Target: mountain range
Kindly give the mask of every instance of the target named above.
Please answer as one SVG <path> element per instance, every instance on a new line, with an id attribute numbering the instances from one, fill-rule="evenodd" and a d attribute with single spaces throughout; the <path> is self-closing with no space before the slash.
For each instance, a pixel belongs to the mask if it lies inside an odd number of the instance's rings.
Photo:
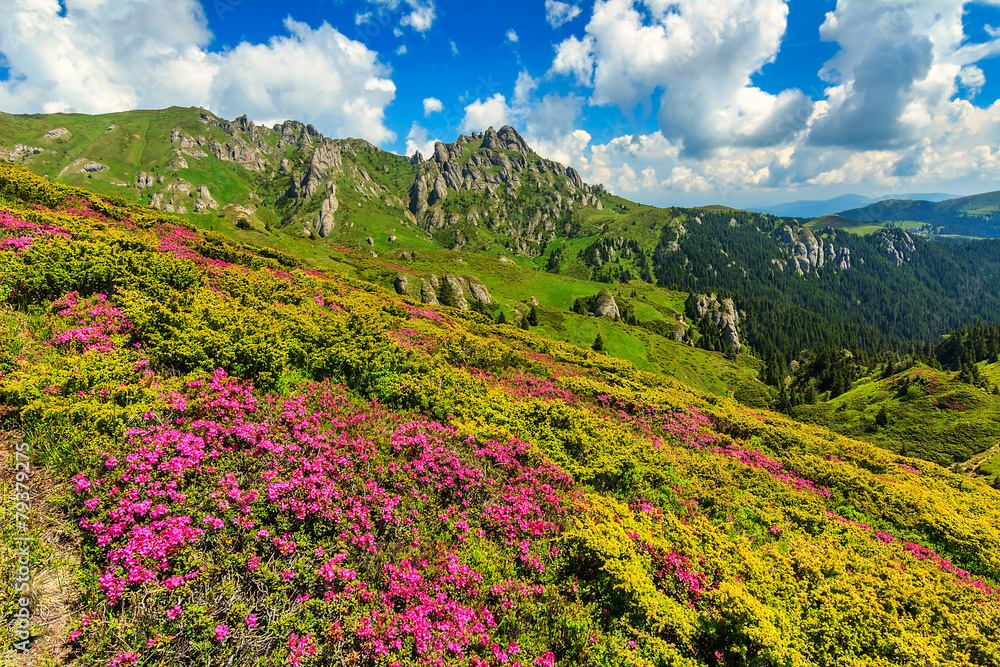
<path id="1" fill-rule="evenodd" d="M 310 126 L 290 120 L 266 129 L 243 117 L 229 122 L 201 108 L 174 108 L 105 115 L 3 116 L 0 120 L 0 143 L 8 159 L 50 179 L 185 216 L 198 226 L 241 234 L 244 240 L 281 246 L 283 239 L 310 238 L 368 254 L 375 262 L 361 273 L 423 300 L 438 300 L 442 278 L 431 271 L 445 250 L 494 260 L 477 269 L 482 259 L 467 260 L 463 271 L 444 271 L 463 277 L 458 301 L 470 307 L 480 301 L 476 295 L 507 288 L 495 275 L 496 261 L 531 270 L 529 283 L 539 285 L 537 298 L 542 300 L 546 274 L 592 284 L 621 285 L 633 282 L 708 296 L 718 292 L 736 300 L 732 309 L 712 304 L 705 313 L 733 349 L 746 343 L 763 355 L 772 348 L 793 359 L 802 349 L 828 345 L 873 351 L 889 349 L 903 341 L 929 341 L 959 326 L 990 317 L 1000 309 L 1000 271 L 990 244 L 938 246 L 900 229 L 879 229 L 867 236 L 840 233 L 821 218 L 806 225 L 767 214 L 712 207 L 693 209 L 651 207 L 614 196 L 602 186 L 586 184 L 575 170 L 538 156 L 513 128 L 488 129 L 435 145 L 434 155 L 405 157 L 383 151 L 360 139 L 328 139 Z M 681 338 L 698 336 L 696 329 L 679 326 L 666 303 L 633 304 Z M 569 310 L 574 299 L 599 291 L 589 286 L 541 305 Z M 911 306 L 887 310 L 883 303 L 906 298 Z M 797 324 L 775 328 L 776 318 Z M 315 262 L 329 245 L 319 244 Z"/>

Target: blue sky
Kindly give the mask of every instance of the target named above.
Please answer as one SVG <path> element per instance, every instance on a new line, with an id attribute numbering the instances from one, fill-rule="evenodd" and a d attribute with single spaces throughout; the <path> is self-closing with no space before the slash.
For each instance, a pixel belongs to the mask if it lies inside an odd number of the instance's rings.
<path id="1" fill-rule="evenodd" d="M 178 105 L 203 105 L 230 119 L 245 112 L 258 123 L 293 118 L 313 123 L 327 136 L 359 136 L 396 153 L 427 152 L 434 140 L 451 141 L 460 133 L 506 123 L 515 126 L 539 153 L 575 166 L 585 177 L 629 198 L 662 205 L 720 203 L 743 206 L 855 192 L 871 196 L 931 191 L 964 194 L 1000 189 L 1000 1 L 926 0 L 595 0 L 587 1 L 307 0 L 279 3 L 256 0 L 9 0 L 0 24 L 0 110 L 16 113 L 71 111 L 88 113 Z"/>

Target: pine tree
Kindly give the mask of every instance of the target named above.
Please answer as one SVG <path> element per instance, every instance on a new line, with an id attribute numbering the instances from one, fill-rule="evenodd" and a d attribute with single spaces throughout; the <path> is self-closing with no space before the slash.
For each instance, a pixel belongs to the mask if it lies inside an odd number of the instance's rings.
<path id="1" fill-rule="evenodd" d="M 603 337 L 599 331 L 591 348 L 596 352 L 603 353 L 606 351 L 606 346 Z"/>
<path id="2" fill-rule="evenodd" d="M 527 323 L 531 326 L 537 326 L 539 321 L 538 316 L 537 307 L 534 305 L 532 305 L 527 316 Z"/>
<path id="3" fill-rule="evenodd" d="M 505 312 L 501 309 L 499 314 L 496 320 L 497 324 L 507 324 L 508 320 Z"/>

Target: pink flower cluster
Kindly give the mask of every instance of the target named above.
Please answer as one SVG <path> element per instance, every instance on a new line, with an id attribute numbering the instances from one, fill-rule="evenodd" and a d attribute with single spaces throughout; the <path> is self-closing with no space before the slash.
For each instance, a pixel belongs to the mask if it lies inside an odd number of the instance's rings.
<path id="1" fill-rule="evenodd" d="M 85 350 L 95 350 L 105 353 L 117 348 L 111 336 L 127 334 L 134 326 L 119 309 L 108 302 L 105 294 L 98 294 L 87 300 L 80 299 L 78 292 L 72 291 L 51 304 L 50 313 L 71 326 L 57 333 L 45 344 L 69 347 L 81 347 Z"/>
<path id="2" fill-rule="evenodd" d="M 692 560 L 674 550 L 664 551 L 638 539 L 636 535 L 630 535 L 638 547 L 650 557 L 655 582 L 662 591 L 680 598 L 693 608 L 704 593 L 717 587 L 717 584 L 709 584 L 705 574 L 692 568 Z M 704 566 L 704 558 L 700 558 L 700 564 Z"/>
<path id="3" fill-rule="evenodd" d="M 374 402 L 360 409 L 346 398 L 342 388 L 329 383 L 311 383 L 289 398 L 255 397 L 250 387 L 217 370 L 209 379 L 188 381 L 184 392 L 163 395 L 175 414 L 164 423 L 149 421 L 126 432 L 129 444 L 122 455 L 111 457 L 92 475 L 78 475 L 74 481 L 84 509 L 81 526 L 105 556 L 99 586 L 110 604 L 130 604 L 132 590 L 145 597 L 167 594 L 165 622 L 180 622 L 194 580 L 214 575 L 189 565 L 191 552 L 219 539 L 236 539 L 250 544 L 245 573 L 260 585 L 277 577 L 298 605 L 315 599 L 369 610 L 351 622 L 365 654 L 374 659 L 408 655 L 429 663 L 448 664 L 468 658 L 468 665 L 518 665 L 519 645 L 494 641 L 495 615 L 542 593 L 542 586 L 516 581 L 482 590 L 482 574 L 463 562 L 454 545 L 470 540 L 491 540 L 508 548 L 527 579 L 533 579 L 559 551 L 550 545 L 577 494 L 567 493 L 574 481 L 517 439 L 478 443 L 471 436 L 461 440 L 455 429 L 429 420 L 402 421 Z M 297 666 L 320 651 L 318 637 L 292 635 L 287 662 Z M 322 526 L 321 532 L 338 550 L 328 555 L 322 548 L 302 548 L 313 526 Z M 232 619 L 219 617 L 210 636 L 223 644 L 230 637 Z M 278 514 L 293 527 L 277 530 L 255 526 L 255 520 Z M 385 558 L 380 577 L 359 575 L 375 557 Z M 239 617 L 248 629 L 258 624 L 257 616 L 251 613 Z M 545 654 L 528 658 L 525 664 L 552 664 Z M 401 545 L 422 557 L 397 556 Z M 230 470 L 257 470 L 250 479 Z M 60 305 L 73 307 L 74 295 Z"/>
<path id="4" fill-rule="evenodd" d="M 867 524 L 846 519 L 832 512 L 827 512 L 826 516 L 834 521 L 873 533 L 874 537 L 886 544 L 899 542 L 904 550 L 908 552 L 915 558 L 923 560 L 929 560 L 946 572 L 955 575 L 960 582 L 974 587 L 990 595 L 1000 596 L 1000 590 L 985 584 L 981 579 L 973 577 L 968 571 L 960 569 L 949 560 L 941 556 L 932 550 L 919 544 L 911 542 L 903 542 L 889 533 L 877 531 Z"/>
<path id="5" fill-rule="evenodd" d="M 732 458 L 749 467 L 761 470 L 777 481 L 789 485 L 798 490 L 809 491 L 818 495 L 829 498 L 832 494 L 829 490 L 816 485 L 810 480 L 798 476 L 786 470 L 781 462 L 774 460 L 759 452 L 732 447 L 723 448 L 716 447 L 710 451 Z"/>
<path id="6" fill-rule="evenodd" d="M 597 396 L 594 404 L 608 410 L 612 416 L 632 424 L 639 433 L 647 437 L 658 447 L 664 444 L 664 437 L 668 442 L 701 448 L 715 445 L 720 441 L 720 437 L 709 429 L 712 425 L 708 417 L 694 407 L 689 407 L 683 411 L 678 411 L 643 402 L 633 401 L 609 394 Z"/>
<path id="7" fill-rule="evenodd" d="M 472 376 L 483 380 L 492 388 L 499 388 L 516 397 L 523 398 L 538 398 L 544 400 L 560 400 L 571 405 L 579 404 L 579 397 L 574 393 L 561 387 L 554 380 L 538 377 L 519 369 L 509 368 L 499 373 L 474 368 L 469 370 Z"/>

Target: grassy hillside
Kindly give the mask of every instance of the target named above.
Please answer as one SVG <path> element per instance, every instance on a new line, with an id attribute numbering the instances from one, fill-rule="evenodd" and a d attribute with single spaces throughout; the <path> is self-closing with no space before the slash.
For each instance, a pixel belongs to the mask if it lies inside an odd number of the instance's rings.
<path id="1" fill-rule="evenodd" d="M 811 423 L 821 424 L 845 435 L 869 441 L 890 450 L 936 462 L 944 466 L 964 461 L 1000 443 L 1000 397 L 954 379 L 955 373 L 918 366 L 883 379 L 871 375 L 858 381 L 851 390 L 825 402 L 797 407 L 792 411 L 795 417 Z M 883 424 L 879 424 L 879 414 L 884 411 Z"/>
<path id="2" fill-rule="evenodd" d="M 420 305 L 355 277 L 303 268 L 288 254 L 233 243 L 154 211 L 64 188 L 0 165 L 4 310 L 0 311 L 4 465 L 0 556 L 3 647 L 23 641 L 29 659 L 115 665 L 237 664 L 482 665 L 995 665 L 999 663 L 1000 491 L 937 466 L 696 390 L 626 362 L 492 321 L 478 313 Z M 31 536 L 30 641 L 16 635 L 15 537 Z M 17 521 L 14 462 L 30 460 L 31 519 Z"/>

